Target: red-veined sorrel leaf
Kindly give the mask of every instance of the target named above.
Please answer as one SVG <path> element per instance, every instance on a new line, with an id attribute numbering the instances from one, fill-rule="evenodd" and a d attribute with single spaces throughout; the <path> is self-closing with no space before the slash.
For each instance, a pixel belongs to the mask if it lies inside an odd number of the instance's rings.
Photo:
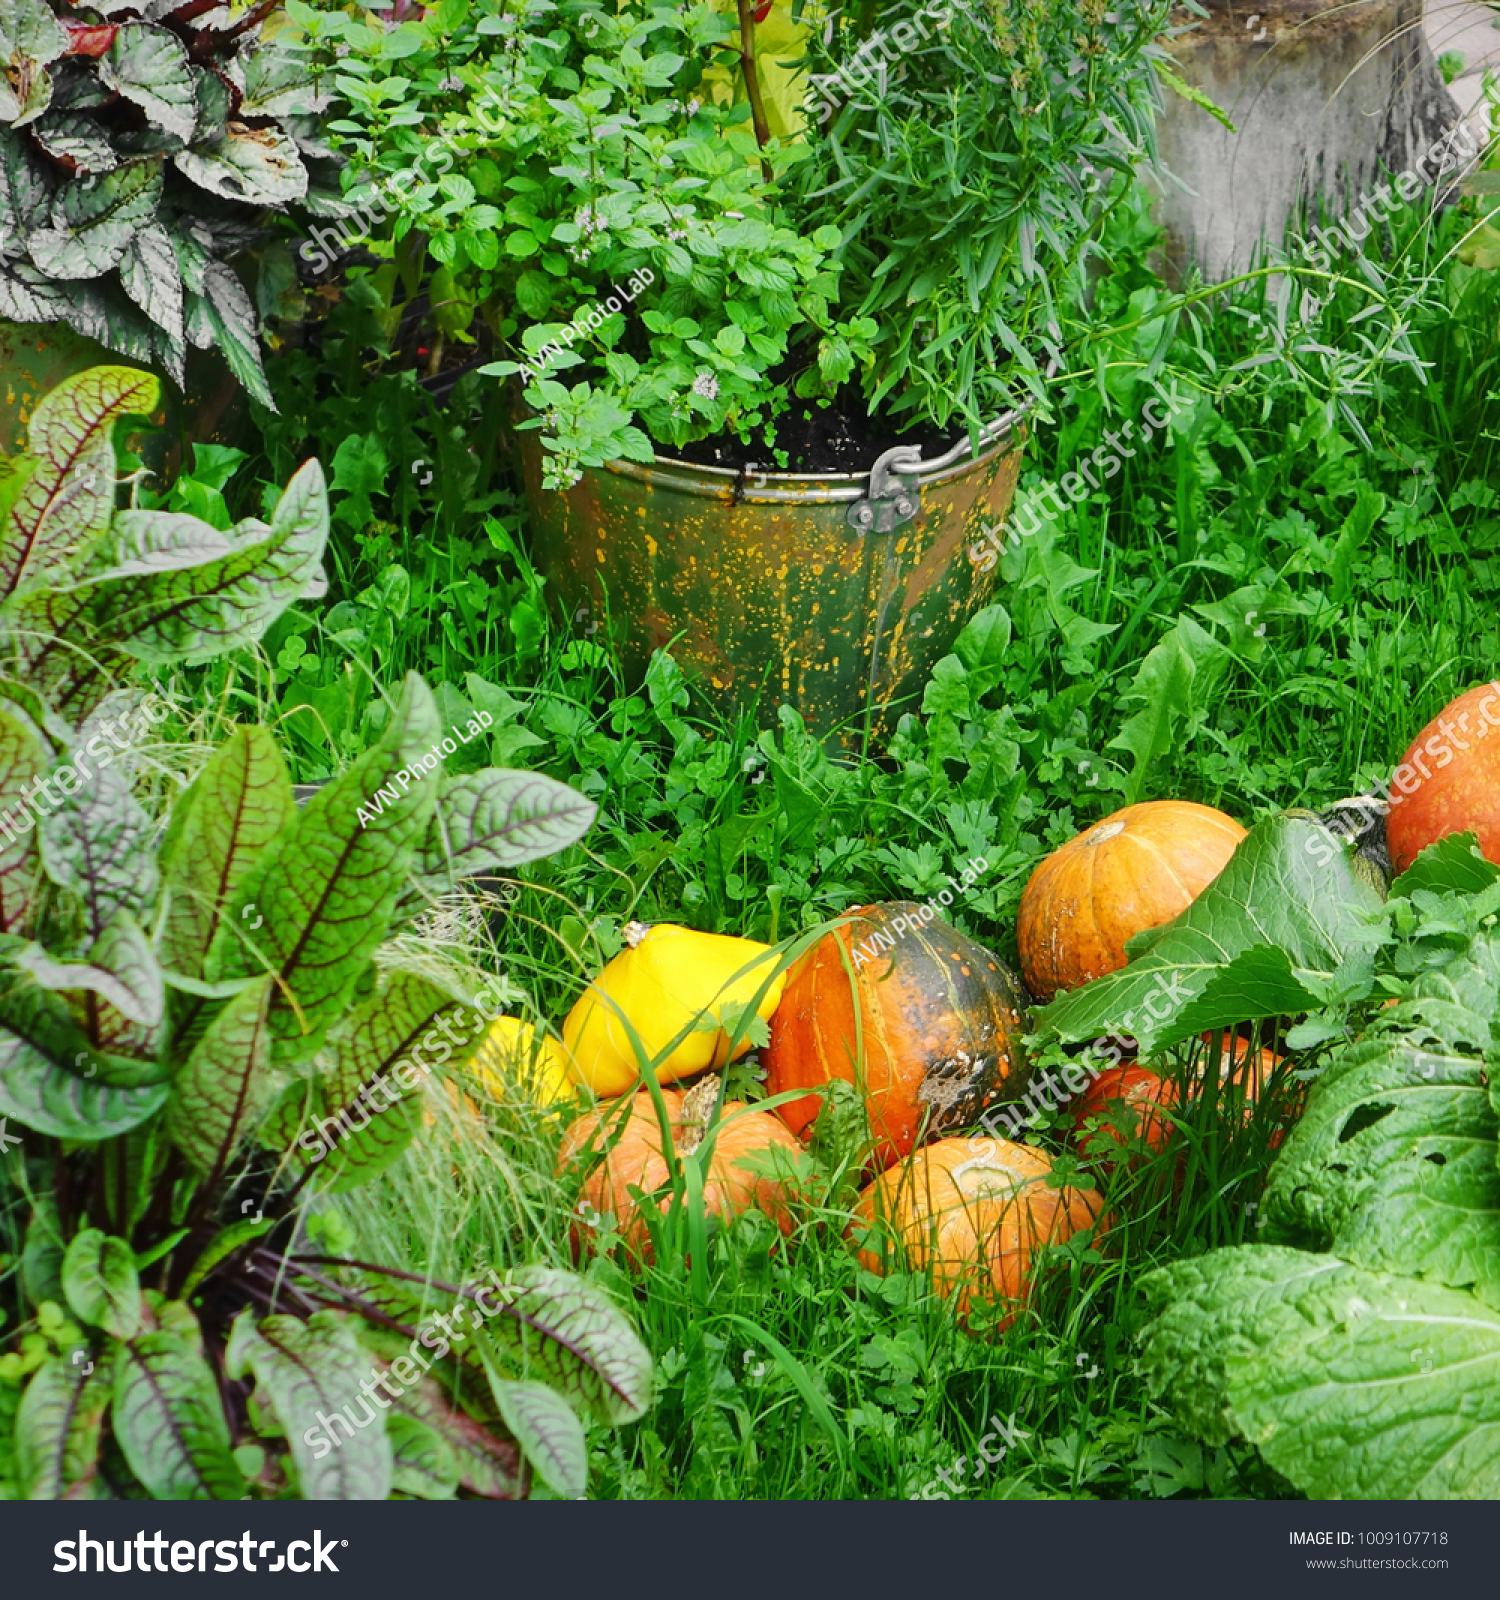
<path id="1" fill-rule="evenodd" d="M 91 1483 L 96 1471 L 103 1418 L 112 1394 L 113 1363 L 103 1358 L 85 1363 L 57 1356 L 48 1358 L 35 1372 L 21 1399 L 15 1421 L 16 1476 L 22 1498 L 33 1500 L 75 1498 Z M 96 1368 L 86 1375 L 85 1365 Z"/>
<path id="2" fill-rule="evenodd" d="M 114 504 L 115 464 L 111 438 L 114 421 L 127 414 L 150 415 L 159 403 L 159 383 L 151 373 L 133 368 L 97 366 L 62 382 L 39 403 L 28 428 L 29 452 L 38 462 L 11 511 L 0 546 L 0 599 L 13 593 L 30 574 L 60 565 L 79 554 L 107 527 Z"/>
<path id="3" fill-rule="evenodd" d="M 504 1379 L 491 1372 L 491 1389 L 499 1413 L 539 1476 L 559 1495 L 574 1500 L 586 1496 L 588 1479 L 587 1445 L 580 1419 L 563 1397 L 543 1383 Z"/>
<path id="4" fill-rule="evenodd" d="M 245 1491 L 245 1480 L 233 1458 L 228 1428 L 214 1376 L 200 1350 L 184 1334 L 163 1329 L 118 1346 L 112 1418 L 114 1435 L 135 1475 L 158 1500 L 238 1499 Z"/>
<path id="5" fill-rule="evenodd" d="M 520 1367 L 526 1376 L 539 1376 L 595 1420 L 614 1426 L 641 1417 L 651 1403 L 653 1374 L 650 1354 L 624 1316 L 599 1289 L 573 1274 L 546 1267 L 522 1267 L 509 1274 L 509 1289 L 501 1313 L 485 1322 L 485 1334 L 502 1353 L 508 1367 Z"/>
<path id="6" fill-rule="evenodd" d="M 34 783 L 50 763 L 50 757 L 36 737 L 16 718 L 0 709 L 0 818 L 16 836 L 7 840 L 0 831 L 0 932 L 16 931 L 26 920 L 36 896 L 40 871 L 35 822 L 22 797 L 22 790 Z"/>
<path id="7" fill-rule="evenodd" d="M 329 524 L 326 491 L 320 464 L 311 459 L 293 477 L 278 502 L 266 534 L 202 565 L 127 577 L 94 579 L 74 592 L 93 596 L 86 615 L 93 630 L 140 660 L 169 663 L 197 653 L 220 652 L 253 642 L 318 577 Z"/>
<path id="8" fill-rule="evenodd" d="M 559 851 L 582 837 L 591 826 L 597 811 L 595 804 L 562 783 L 538 774 L 499 768 L 490 768 L 446 780 L 441 788 L 437 809 L 423 845 L 417 871 L 422 877 L 447 882 L 525 863 Z"/>
<path id="9" fill-rule="evenodd" d="M 166 1100 L 167 1083 L 150 1079 L 162 1070 L 157 1063 L 125 1060 L 96 1051 L 75 1027 L 63 1000 L 40 989 L 28 976 L 0 998 L 0 1113 L 42 1133 L 79 1142 L 98 1142 L 129 1131 L 152 1116 Z"/>
<path id="10" fill-rule="evenodd" d="M 62 1288 L 70 1309 L 87 1325 L 99 1327 L 119 1340 L 134 1339 L 142 1330 L 142 1298 L 132 1250 L 123 1239 L 112 1237 L 92 1227 L 75 1235 L 65 1252 L 61 1272 Z"/>
<path id="11" fill-rule="evenodd" d="M 163 880 L 168 897 L 157 944 L 162 964 L 169 971 L 197 979 L 227 906 L 252 865 L 292 823 L 297 813 L 285 763 L 272 736 L 265 728 L 242 726 L 223 744 L 175 807 L 161 853 Z M 248 907 L 250 915 L 242 920 L 249 926 L 260 913 Z"/>
<path id="12" fill-rule="evenodd" d="M 391 1445 L 393 1465 L 393 1490 L 398 1494 L 436 1500 L 453 1498 L 458 1484 L 457 1463 L 445 1439 L 422 1420 L 396 1405 L 386 1419 L 387 1435 Z"/>
<path id="13" fill-rule="evenodd" d="M 84 781 L 77 793 L 64 796 L 58 809 L 42 818 L 39 830 L 42 865 L 53 882 L 77 895 L 83 906 L 86 924 L 96 939 L 121 909 L 145 918 L 154 903 L 159 885 L 153 824 L 131 795 L 129 786 L 117 768 L 94 767 L 85 756 L 75 755 L 72 763 L 58 772 L 72 772 L 69 782 Z"/>
<path id="14" fill-rule="evenodd" d="M 424 1376 L 416 1385 L 405 1388 L 394 1406 L 423 1423 L 445 1441 L 455 1461 L 459 1484 L 476 1495 L 496 1499 L 520 1498 L 527 1489 L 525 1466 L 516 1443 L 496 1437 L 460 1409 L 448 1403 L 440 1385 Z"/>
<path id="15" fill-rule="evenodd" d="M 302 1158 L 323 1162 L 320 1186 L 341 1192 L 371 1179 L 401 1155 L 420 1127 L 423 1066 L 439 1066 L 456 1055 L 460 1062 L 477 1049 L 488 1019 L 465 1005 L 425 975 L 400 969 L 390 975 L 383 988 L 328 1035 L 335 1061 L 310 1085 L 300 1080 L 290 1086 L 260 1132 L 262 1142 L 273 1148 L 290 1150 L 295 1140 L 301 1145 Z"/>
<path id="16" fill-rule="evenodd" d="M 385 934 L 418 840 L 429 823 L 441 765 L 424 772 L 418 760 L 428 754 L 441 732 L 431 692 L 413 673 L 381 739 L 333 783 L 316 794 L 239 889 L 230 916 L 222 922 L 204 974 L 212 980 L 273 970 L 280 978 L 270 1014 L 274 1060 L 301 1059 L 314 1052 L 328 1030 L 345 1011 L 356 982 Z M 372 794 L 384 785 L 398 796 L 373 817 L 364 810 Z M 244 912 L 266 918 L 262 930 L 246 933 Z"/>
<path id="17" fill-rule="evenodd" d="M 164 989 L 161 972 L 147 939 L 135 920 L 125 912 L 118 912 L 81 962 L 57 961 L 39 945 L 31 944 L 12 958 L 14 964 L 29 972 L 43 987 L 56 992 L 87 991 L 98 996 L 127 1021 L 152 1030 L 162 1021 L 164 1010 Z"/>
<path id="18" fill-rule="evenodd" d="M 273 979 L 267 975 L 240 992 L 211 1021 L 174 1080 L 165 1123 L 169 1137 L 199 1170 L 221 1177 L 238 1146 L 253 1129 L 263 1113 L 272 1088 L 269 1073 L 271 1041 L 266 1015 L 273 990 Z"/>
<path id="19" fill-rule="evenodd" d="M 232 1378 L 254 1374 L 258 1397 L 273 1410 L 287 1437 L 304 1499 L 381 1500 L 389 1497 L 392 1475 L 391 1449 L 384 1428 L 384 1411 L 363 1399 L 359 1385 L 368 1380 L 371 1362 L 342 1314 L 322 1310 L 304 1322 L 287 1315 L 272 1315 L 257 1324 L 248 1306 L 235 1320 L 226 1350 L 226 1369 Z M 354 1420 L 338 1427 L 329 1443 L 319 1415 L 331 1417 L 347 1405 Z"/>

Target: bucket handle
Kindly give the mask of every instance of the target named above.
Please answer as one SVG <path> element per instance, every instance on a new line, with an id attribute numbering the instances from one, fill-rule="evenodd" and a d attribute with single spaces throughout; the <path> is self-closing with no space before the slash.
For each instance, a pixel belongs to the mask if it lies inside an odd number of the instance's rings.
<path id="1" fill-rule="evenodd" d="M 859 531 L 887 533 L 913 519 L 920 508 L 920 477 L 950 466 L 970 449 L 969 439 L 963 438 L 944 454 L 932 461 L 922 461 L 921 446 L 897 445 L 877 458 L 870 470 L 868 494 L 851 505 L 846 515 L 847 523 Z M 976 451 L 1012 429 L 1031 408 L 1030 402 L 1004 414 L 980 430 Z"/>

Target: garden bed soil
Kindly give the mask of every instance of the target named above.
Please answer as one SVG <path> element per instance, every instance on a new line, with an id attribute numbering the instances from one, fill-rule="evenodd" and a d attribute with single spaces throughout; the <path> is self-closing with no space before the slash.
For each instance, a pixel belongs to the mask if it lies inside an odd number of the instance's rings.
<path id="1" fill-rule="evenodd" d="M 879 455 L 898 445 L 920 446 L 924 458 L 940 456 L 966 435 L 963 425 L 940 428 L 925 423 L 897 433 L 889 419 L 872 418 L 859 395 L 846 387 L 827 408 L 800 399 L 775 419 L 775 448 L 756 440 L 748 444 L 731 435 L 672 447 L 652 440 L 657 454 L 696 465 L 731 469 L 812 474 L 867 472 Z"/>

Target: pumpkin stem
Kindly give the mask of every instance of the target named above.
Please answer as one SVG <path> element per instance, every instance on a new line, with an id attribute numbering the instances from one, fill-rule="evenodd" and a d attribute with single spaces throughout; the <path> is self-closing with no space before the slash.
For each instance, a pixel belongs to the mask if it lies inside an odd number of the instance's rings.
<path id="1" fill-rule="evenodd" d="M 639 921 L 632 921 L 627 923 L 622 931 L 627 945 L 632 949 L 638 948 L 649 932 L 649 925 Z"/>
<path id="2" fill-rule="evenodd" d="M 675 1141 L 678 1156 L 692 1155 L 703 1142 L 711 1115 L 718 1099 L 720 1080 L 719 1075 L 711 1073 L 696 1084 L 685 1094 L 681 1105 L 679 1123 L 682 1131 Z"/>

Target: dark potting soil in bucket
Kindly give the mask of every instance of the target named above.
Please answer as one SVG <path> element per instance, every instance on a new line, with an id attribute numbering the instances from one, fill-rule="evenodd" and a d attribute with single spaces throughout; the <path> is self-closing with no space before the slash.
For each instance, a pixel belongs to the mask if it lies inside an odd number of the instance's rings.
<path id="1" fill-rule="evenodd" d="M 970 551 L 1008 515 L 1021 463 L 1020 418 L 1014 413 L 990 425 L 976 455 L 967 438 L 913 434 L 898 458 L 885 447 L 864 446 L 859 468 L 791 468 L 729 456 L 727 465 L 710 464 L 713 448 L 740 450 L 737 441 L 705 441 L 646 465 L 618 460 L 589 470 L 567 491 L 542 490 L 542 449 L 537 429 L 516 431 L 533 558 L 548 579 L 551 602 L 581 636 L 607 632 L 632 680 L 641 681 L 654 649 L 668 648 L 708 699 L 727 714 L 754 704 L 762 725 L 774 725 L 778 705 L 791 704 L 816 735 L 848 746 L 889 734 L 903 713 L 917 709 L 924 684 L 967 620 L 992 599 L 998 568 L 970 559 Z M 842 453 L 858 444 L 834 418 L 809 448 Z"/>

